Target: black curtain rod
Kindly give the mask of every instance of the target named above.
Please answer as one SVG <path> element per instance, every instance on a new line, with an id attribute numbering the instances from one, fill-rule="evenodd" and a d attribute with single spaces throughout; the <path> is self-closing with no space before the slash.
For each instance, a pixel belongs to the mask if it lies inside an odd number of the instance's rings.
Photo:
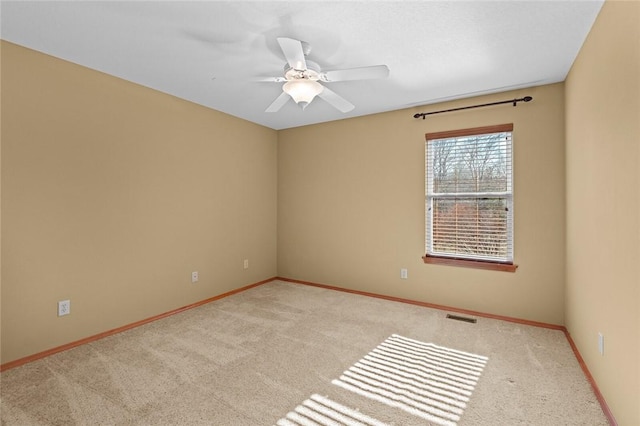
<path id="1" fill-rule="evenodd" d="M 430 115 L 444 113 L 475 108 L 497 105 L 501 104 L 512 103 L 515 108 L 518 102 L 530 102 L 533 98 L 530 96 L 526 96 L 522 98 L 513 99 L 483 104 L 469 106 L 450 109 L 430 112 L 424 113 L 418 113 L 414 114 L 413 118 L 420 118 L 425 119 L 426 115 Z"/>

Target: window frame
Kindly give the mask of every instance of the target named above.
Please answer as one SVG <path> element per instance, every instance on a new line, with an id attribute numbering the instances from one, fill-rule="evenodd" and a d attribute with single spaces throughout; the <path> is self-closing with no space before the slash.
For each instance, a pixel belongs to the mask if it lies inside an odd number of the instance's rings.
<path id="1" fill-rule="evenodd" d="M 511 243 L 512 251 L 514 238 L 513 231 L 513 128 L 513 123 L 505 124 L 446 131 L 429 133 L 425 133 L 425 245 L 425 254 L 422 259 L 427 264 L 437 264 L 491 270 L 510 272 L 515 272 L 518 266 L 513 263 L 513 259 L 504 261 L 485 259 L 475 259 L 470 256 L 444 256 L 429 254 L 428 247 L 428 240 L 430 233 L 429 213 L 427 203 L 428 199 L 433 199 L 433 196 L 429 194 L 428 181 L 430 171 L 427 167 L 427 159 L 429 147 L 429 141 L 433 140 L 507 132 L 511 133 L 510 149 L 511 157 L 511 174 L 510 179 L 511 187 L 507 197 L 510 213 L 507 226 L 510 228 Z"/>

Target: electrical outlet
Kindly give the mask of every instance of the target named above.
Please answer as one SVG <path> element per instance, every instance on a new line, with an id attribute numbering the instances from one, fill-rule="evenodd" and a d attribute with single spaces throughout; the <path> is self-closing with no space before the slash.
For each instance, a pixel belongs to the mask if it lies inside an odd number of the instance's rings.
<path id="1" fill-rule="evenodd" d="M 601 356 L 605 355 L 604 354 L 604 337 L 602 333 L 598 333 L 598 349 Z"/>
<path id="2" fill-rule="evenodd" d="M 406 268 L 402 268 L 400 272 L 400 278 L 403 279 L 407 279 L 408 277 L 408 270 Z"/>
<path id="3" fill-rule="evenodd" d="M 248 259 L 244 259 L 243 263 L 243 267 L 244 269 L 248 269 L 249 267 L 249 261 Z"/>
<path id="4" fill-rule="evenodd" d="M 59 301 L 58 304 L 58 316 L 62 316 L 70 314 L 70 300 L 65 300 L 63 301 Z"/>
<path id="5" fill-rule="evenodd" d="M 199 275 L 198 271 L 195 271 L 191 273 L 191 282 L 193 283 L 197 283 L 199 279 Z"/>

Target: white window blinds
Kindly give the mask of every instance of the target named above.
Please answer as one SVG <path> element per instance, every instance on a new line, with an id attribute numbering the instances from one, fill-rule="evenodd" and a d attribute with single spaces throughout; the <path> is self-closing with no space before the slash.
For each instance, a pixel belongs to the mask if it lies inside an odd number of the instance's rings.
<path id="1" fill-rule="evenodd" d="M 512 124 L 480 128 L 427 134 L 426 150 L 426 256 L 443 257 L 509 263 L 513 263 L 512 142 Z"/>

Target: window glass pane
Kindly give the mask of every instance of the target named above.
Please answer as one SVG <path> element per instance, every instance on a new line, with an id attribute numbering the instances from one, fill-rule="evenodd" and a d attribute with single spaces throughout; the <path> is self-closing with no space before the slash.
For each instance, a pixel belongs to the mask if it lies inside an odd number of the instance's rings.
<path id="1" fill-rule="evenodd" d="M 508 145 L 509 141 L 507 133 L 495 133 L 493 134 L 436 140 L 430 142 L 433 159 L 433 193 L 503 192 L 509 191 L 510 162 Z"/>
<path id="2" fill-rule="evenodd" d="M 461 199 L 434 199 L 432 204 L 433 214 L 433 252 L 444 254 L 467 254 L 490 258 L 506 258 L 508 254 L 508 247 L 507 232 L 508 220 L 507 216 L 508 208 L 507 200 L 503 198 L 492 198 L 488 199 L 474 198 L 465 198 Z"/>

